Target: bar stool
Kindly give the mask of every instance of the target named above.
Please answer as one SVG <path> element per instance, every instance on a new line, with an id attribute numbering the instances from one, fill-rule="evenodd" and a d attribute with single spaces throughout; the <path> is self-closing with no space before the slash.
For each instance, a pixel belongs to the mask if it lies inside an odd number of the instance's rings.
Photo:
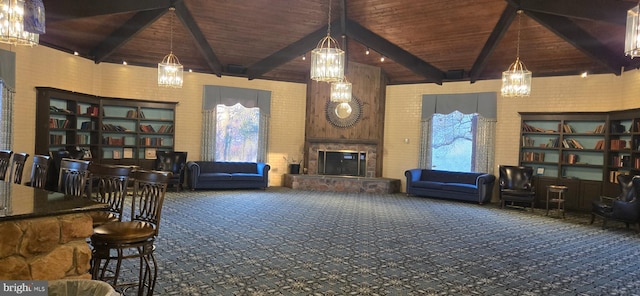
<path id="1" fill-rule="evenodd" d="M 132 199 L 131 216 L 131 221 L 110 222 L 94 228 L 94 233 L 91 238 L 91 243 L 93 247 L 91 263 L 91 271 L 93 279 L 109 282 L 117 291 L 124 292 L 127 288 L 137 287 L 137 295 L 153 295 L 153 291 L 157 277 L 157 268 L 154 253 L 155 247 L 154 242 L 158 232 L 162 207 L 168 183 L 171 173 L 167 172 L 138 170 L 132 173 L 134 180 L 134 194 Z M 139 259 L 138 283 L 118 283 L 122 264 L 125 259 Z M 115 267 L 111 266 L 110 261 L 115 261 Z"/>
<path id="2" fill-rule="evenodd" d="M 132 170 L 130 166 L 107 165 L 101 164 L 91 164 L 89 167 L 91 174 L 89 185 L 89 192 L 93 199 L 99 202 L 104 203 L 109 205 L 109 209 L 105 211 L 95 211 L 89 212 L 93 219 L 93 224 L 94 228 L 109 222 L 121 221 L 124 207 L 124 201 L 127 194 L 127 188 L 130 174 Z"/>
<path id="3" fill-rule="evenodd" d="M 49 168 L 50 156 L 44 155 L 34 155 L 33 160 L 30 180 L 26 185 L 37 188 L 44 189 L 46 185 L 48 173 Z"/>
<path id="4" fill-rule="evenodd" d="M 10 160 L 13 153 L 11 150 L 0 150 L 0 180 L 5 180 L 6 174 L 7 171 L 10 165 Z"/>
<path id="5" fill-rule="evenodd" d="M 22 182 L 22 178 L 25 165 L 26 162 L 29 156 L 29 154 L 25 153 L 14 153 L 13 156 L 12 165 L 11 163 L 10 181 L 16 184 L 21 184 Z"/>
<path id="6" fill-rule="evenodd" d="M 547 185 L 546 208 L 546 215 L 548 216 L 550 211 L 549 204 L 552 203 L 557 203 L 557 210 L 562 213 L 562 218 L 565 218 L 565 194 L 568 190 L 568 186 L 558 185 Z M 555 194 L 555 198 L 551 196 Z"/>
<path id="7" fill-rule="evenodd" d="M 90 161 L 74 159 L 64 158 L 61 160 L 58 181 L 58 191 L 70 195 L 79 197 L 82 196 L 86 196 L 87 192 L 87 180 L 89 176 L 89 167 Z"/>

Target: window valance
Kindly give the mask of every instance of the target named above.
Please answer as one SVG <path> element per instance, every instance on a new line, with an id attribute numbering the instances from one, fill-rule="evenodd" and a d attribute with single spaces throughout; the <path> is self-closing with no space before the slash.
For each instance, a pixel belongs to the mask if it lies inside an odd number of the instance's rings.
<path id="1" fill-rule="evenodd" d="M 271 91 L 221 86 L 205 85 L 203 92 L 203 110 L 209 110 L 214 109 L 219 103 L 228 106 L 232 106 L 239 103 L 245 107 L 250 108 L 256 107 L 260 108 L 261 115 L 262 114 L 270 115 L 270 107 Z"/>
<path id="2" fill-rule="evenodd" d="M 486 118 L 496 118 L 497 107 L 497 94 L 494 92 L 486 92 L 482 93 L 454 94 L 444 94 L 432 95 L 426 94 L 422 96 L 422 120 L 429 120 L 434 113 L 442 114 L 448 114 L 457 110 L 465 114 L 470 114 L 477 113 Z"/>

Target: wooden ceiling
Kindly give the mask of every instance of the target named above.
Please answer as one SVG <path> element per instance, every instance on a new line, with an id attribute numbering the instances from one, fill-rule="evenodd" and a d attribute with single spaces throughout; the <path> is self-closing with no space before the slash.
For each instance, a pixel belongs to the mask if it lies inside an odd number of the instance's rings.
<path id="1" fill-rule="evenodd" d="M 515 59 L 517 39 L 520 33 L 520 57 L 535 77 L 577 75 L 585 71 L 595 74 L 608 73 L 620 75 L 623 71 L 640 67 L 640 59 L 634 60 L 624 56 L 624 37 L 627 10 L 639 2 L 635 0 L 487 0 L 462 1 L 440 0 L 333 0 L 331 7 L 331 33 L 346 49 L 348 61 L 381 67 L 392 84 L 421 83 L 442 83 L 448 81 L 472 81 L 498 79 Z M 309 76 L 310 52 L 327 32 L 329 0 L 135 0 L 86 1 L 82 0 L 43 0 L 46 11 L 46 33 L 40 36 L 41 45 L 79 54 L 98 63 L 107 62 L 155 67 L 170 50 L 173 35 L 173 51 L 185 68 L 197 72 L 285 81 L 306 82 Z M 175 6 L 175 14 L 169 10 Z M 385 62 L 379 61 L 384 54 Z"/>

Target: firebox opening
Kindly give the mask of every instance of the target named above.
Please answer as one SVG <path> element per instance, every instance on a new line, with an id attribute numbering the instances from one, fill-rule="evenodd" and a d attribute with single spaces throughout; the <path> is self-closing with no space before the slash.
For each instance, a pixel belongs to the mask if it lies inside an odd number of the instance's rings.
<path id="1" fill-rule="evenodd" d="M 366 176 L 366 152 L 362 151 L 318 151 L 318 175 L 331 175 L 354 176 Z"/>

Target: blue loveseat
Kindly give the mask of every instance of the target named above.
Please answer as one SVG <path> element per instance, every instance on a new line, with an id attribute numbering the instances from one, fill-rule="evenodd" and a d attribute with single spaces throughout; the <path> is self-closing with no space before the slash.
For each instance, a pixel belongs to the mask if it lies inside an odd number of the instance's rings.
<path id="1" fill-rule="evenodd" d="M 406 181 L 406 193 L 410 195 L 434 197 L 474 202 L 481 204 L 490 202 L 496 177 L 493 175 L 485 173 L 477 173 L 455 172 L 424 169 L 413 169 L 405 171 Z"/>
<path id="2" fill-rule="evenodd" d="M 189 161 L 187 164 L 187 184 L 192 190 L 199 189 L 230 189 L 259 188 L 263 189 L 268 187 L 268 173 L 271 167 L 267 164 L 262 162 L 225 162 L 203 161 Z"/>

